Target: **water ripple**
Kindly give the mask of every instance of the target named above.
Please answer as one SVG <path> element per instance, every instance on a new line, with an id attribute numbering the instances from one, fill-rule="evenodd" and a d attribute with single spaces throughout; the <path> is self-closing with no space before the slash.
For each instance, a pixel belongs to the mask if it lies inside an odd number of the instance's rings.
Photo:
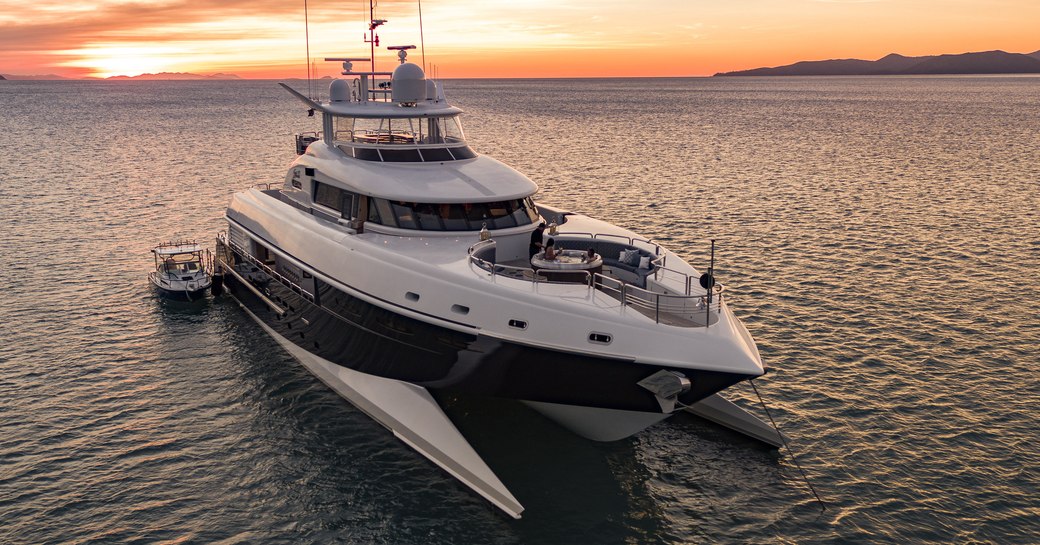
<path id="1" fill-rule="evenodd" d="M 527 508 L 523 521 L 509 521 L 320 384 L 225 299 L 188 305 L 159 300 L 146 282 L 152 244 L 175 236 L 211 240 L 231 193 L 254 183 L 281 180 L 292 154 L 291 133 L 314 128 L 292 99 L 270 82 L 3 82 L 0 127 L 8 147 L 29 153 L 0 155 L 0 229 L 4 250 L 0 291 L 0 543 L 192 542 L 393 543 L 1034 543 L 1040 530 L 1036 409 L 1040 394 L 1034 371 L 1040 332 L 1040 216 L 1037 212 L 1040 102 L 1036 78 L 783 78 L 731 80 L 657 80 L 652 94 L 641 80 L 448 81 L 448 92 L 466 111 L 467 133 L 476 148 L 526 172 L 541 185 L 540 201 L 599 216 L 654 237 L 699 266 L 708 263 L 708 239 L 717 238 L 718 273 L 773 371 L 757 383 L 829 508 L 820 512 L 790 457 L 683 414 L 630 440 L 601 446 L 575 438 L 518 405 L 492 400 L 444 400 L 452 416 Z M 737 386 L 731 397 L 750 408 L 758 404 L 749 388 Z"/>

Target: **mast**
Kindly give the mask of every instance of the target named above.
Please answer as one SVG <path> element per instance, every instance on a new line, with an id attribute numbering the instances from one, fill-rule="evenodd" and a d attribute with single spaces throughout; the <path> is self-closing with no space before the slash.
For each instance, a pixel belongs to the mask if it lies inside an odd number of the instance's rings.
<path id="1" fill-rule="evenodd" d="M 375 49 L 379 44 L 379 38 L 375 31 L 377 27 L 382 25 L 388 21 L 384 19 L 374 19 L 374 7 L 377 0 L 369 0 L 370 9 L 369 24 L 369 36 L 364 40 L 370 44 L 371 71 L 375 73 Z"/>

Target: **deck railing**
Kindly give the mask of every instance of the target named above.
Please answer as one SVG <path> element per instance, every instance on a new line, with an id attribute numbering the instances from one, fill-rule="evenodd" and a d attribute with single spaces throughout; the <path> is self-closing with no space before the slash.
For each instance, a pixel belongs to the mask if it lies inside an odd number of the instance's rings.
<path id="1" fill-rule="evenodd" d="M 621 310 L 631 308 L 659 323 L 682 327 L 706 327 L 717 322 L 723 302 L 723 286 L 717 285 L 708 293 L 692 294 L 693 276 L 660 266 L 655 269 L 655 281 L 660 273 L 678 275 L 683 292 L 675 293 L 649 290 L 613 277 L 587 271 L 550 271 L 556 279 L 562 273 L 573 273 L 577 281 L 550 280 L 534 268 L 495 264 L 476 255 L 484 248 L 491 245 L 493 241 L 483 241 L 469 247 L 469 260 L 471 264 L 488 273 L 493 277 L 502 276 L 535 284 L 543 283 L 576 285 L 580 283 L 586 285 L 590 293 L 598 290 L 611 296 L 619 301 Z M 559 233 L 552 236 L 577 235 L 586 233 Z M 655 246 L 661 248 L 650 241 L 635 239 Z M 665 255 L 661 254 L 659 260 L 663 263 Z M 664 290 L 663 284 L 657 282 L 660 289 Z"/>
<path id="2" fill-rule="evenodd" d="M 231 240 L 231 237 L 224 232 L 218 233 L 218 241 L 233 249 L 239 256 L 251 264 L 256 266 L 288 288 L 311 302 L 315 301 L 314 295 L 251 254 L 251 253 Z M 225 266 L 231 267 L 233 263 L 223 262 Z"/>

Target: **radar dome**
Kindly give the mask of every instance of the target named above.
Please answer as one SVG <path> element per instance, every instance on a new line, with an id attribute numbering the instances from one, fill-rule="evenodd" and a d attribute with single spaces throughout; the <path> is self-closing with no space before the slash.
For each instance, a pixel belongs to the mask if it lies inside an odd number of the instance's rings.
<path id="1" fill-rule="evenodd" d="M 392 101 L 400 103 L 409 103 L 413 104 L 425 100 L 427 88 L 425 75 L 421 67 L 412 63 L 402 63 L 394 71 L 392 77 Z"/>
<path id="2" fill-rule="evenodd" d="M 350 83 L 344 79 L 336 79 L 331 82 L 329 90 L 330 102 L 348 102 L 351 98 L 351 90 Z"/>

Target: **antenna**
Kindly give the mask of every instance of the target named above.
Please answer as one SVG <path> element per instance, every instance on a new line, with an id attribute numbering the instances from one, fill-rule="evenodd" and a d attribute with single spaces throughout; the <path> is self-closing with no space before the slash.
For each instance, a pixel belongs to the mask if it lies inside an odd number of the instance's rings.
<path id="1" fill-rule="evenodd" d="M 373 73 L 375 71 L 375 49 L 379 44 L 379 38 L 375 31 L 376 28 L 386 23 L 388 21 L 384 19 L 375 19 L 374 13 L 376 0 L 369 0 L 369 22 L 369 37 L 364 40 L 370 44 L 371 64 Z"/>
<path id="2" fill-rule="evenodd" d="M 390 46 L 386 48 L 389 50 L 398 51 L 398 57 L 402 65 L 406 62 L 407 52 L 409 50 L 415 49 L 415 45 L 406 45 L 404 46 Z"/>
<path id="3" fill-rule="evenodd" d="M 425 57 L 425 51 L 423 31 L 422 15 L 421 4 L 421 0 L 417 0 L 418 2 L 418 9 L 420 30 L 421 54 L 422 56 L 423 70 L 425 74 L 427 67 Z"/>
<path id="4" fill-rule="evenodd" d="M 308 6 L 308 1 L 304 0 L 305 10 L 305 32 L 307 63 L 308 93 L 308 97 L 313 98 L 312 75 L 311 64 L 311 60 L 309 52 L 309 29 Z"/>

